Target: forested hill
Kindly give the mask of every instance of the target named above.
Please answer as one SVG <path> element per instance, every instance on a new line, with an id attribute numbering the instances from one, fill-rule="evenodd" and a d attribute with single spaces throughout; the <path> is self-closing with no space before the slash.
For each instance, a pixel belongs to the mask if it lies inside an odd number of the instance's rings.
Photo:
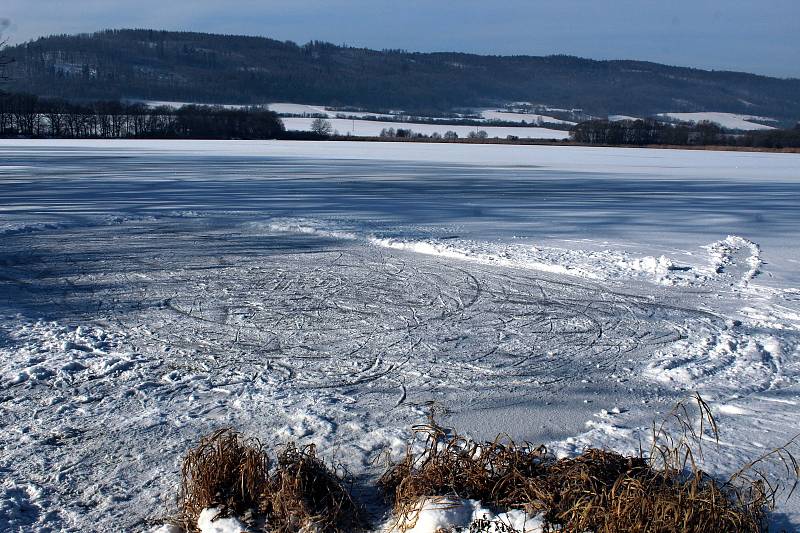
<path id="1" fill-rule="evenodd" d="M 800 116 L 800 79 L 785 80 L 742 73 L 697 70 L 636 61 L 597 61 L 565 56 L 486 56 L 458 53 L 416 53 L 392 50 L 379 51 L 314 42 L 305 45 L 253 37 L 145 30 L 110 30 L 89 35 L 53 36 L 10 48 L 6 52 L 16 60 L 7 73 L 12 77 L 8 89 L 73 99 L 139 99 L 228 103 L 260 103 L 278 101 L 404 109 L 409 111 L 444 110 L 455 107 L 493 105 L 519 100 L 565 108 L 580 108 L 591 114 L 649 115 L 659 112 L 698 111 L 723 111 L 797 120 Z"/>

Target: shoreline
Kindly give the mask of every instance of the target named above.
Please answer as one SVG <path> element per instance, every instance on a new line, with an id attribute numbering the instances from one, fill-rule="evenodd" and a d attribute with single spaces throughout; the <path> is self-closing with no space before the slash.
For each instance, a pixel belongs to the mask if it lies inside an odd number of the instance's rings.
<path id="1" fill-rule="evenodd" d="M 618 148 L 680 150 L 714 151 L 750 152 L 767 153 L 800 153 L 800 148 L 789 147 L 785 148 L 772 148 L 722 145 L 663 145 L 659 144 L 645 145 L 605 144 L 593 144 L 570 141 L 561 141 L 549 139 L 521 139 L 511 140 L 498 138 L 490 139 L 477 139 L 463 138 L 451 140 L 426 138 L 398 138 L 351 136 L 330 136 L 327 140 L 336 141 L 367 142 L 408 143 L 439 144 L 487 144 L 519 146 L 529 145 L 536 146 L 578 147 L 601 148 Z"/>
<path id="2" fill-rule="evenodd" d="M 94 138 L 46 137 L 25 137 L 15 136 L 4 137 L 0 136 L 0 142 L 5 141 L 35 140 L 42 141 L 69 141 L 73 140 L 94 141 L 196 141 L 278 141 L 317 142 L 334 141 L 384 143 L 456 144 L 487 145 L 572 147 L 599 148 L 644 149 L 734 152 L 767 153 L 779 153 L 796 154 L 800 153 L 800 148 L 794 147 L 776 148 L 718 145 L 662 145 L 658 144 L 644 145 L 604 144 L 594 144 L 546 139 L 520 139 L 512 140 L 496 138 L 492 139 L 478 139 L 462 138 L 451 140 L 424 138 L 397 138 L 354 136 L 332 136 L 325 138 L 313 138 L 257 139 L 235 138 L 218 139 L 210 138 L 158 138 L 144 137 Z"/>

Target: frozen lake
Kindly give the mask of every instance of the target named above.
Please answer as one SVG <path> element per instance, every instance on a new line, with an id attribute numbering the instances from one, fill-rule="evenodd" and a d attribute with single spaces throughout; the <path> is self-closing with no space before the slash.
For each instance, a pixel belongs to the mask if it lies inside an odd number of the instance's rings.
<path id="1" fill-rule="evenodd" d="M 214 428 L 229 423 L 269 441 L 292 439 L 316 443 L 359 476 L 362 491 L 380 469 L 371 462 L 386 447 L 400 449 L 410 424 L 420 421 L 432 401 L 449 410 L 448 421 L 481 439 L 507 432 L 568 454 L 592 444 L 634 451 L 654 416 L 694 389 L 711 401 L 723 431 L 723 445 L 709 459 L 723 473 L 800 432 L 796 414 L 800 394 L 800 155 L 758 153 L 555 147 L 334 142 L 0 141 L 0 424 L 0 468 L 8 474 L 0 490 L 0 516 L 14 532 L 49 528 L 79 531 L 96 523 L 141 530 L 157 522 L 174 490 L 181 454 L 193 441 Z M 780 504 L 776 525 L 800 524 L 797 498 Z M 383 512 L 380 502 L 369 500 L 377 517 Z"/>
<path id="2" fill-rule="evenodd" d="M 800 208 L 800 156 L 793 154 L 499 146 L 318 143 L 199 142 L 58 143 L 54 145 L 7 141 L 2 150 L 3 199 L 1 206 L 4 224 L 30 223 L 31 218 L 58 223 L 86 220 L 107 214 L 160 215 L 192 210 L 262 221 L 282 217 L 304 217 L 356 231 L 405 238 L 455 237 L 485 241 L 527 239 L 538 244 L 552 240 L 589 239 L 628 247 L 641 244 L 655 252 L 692 249 L 735 234 L 762 244 L 781 275 L 795 276 L 800 255 Z"/>

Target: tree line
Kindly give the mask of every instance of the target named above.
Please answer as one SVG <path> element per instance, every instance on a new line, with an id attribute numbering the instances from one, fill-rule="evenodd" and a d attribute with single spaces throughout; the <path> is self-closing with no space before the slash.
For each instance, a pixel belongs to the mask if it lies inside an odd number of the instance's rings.
<path id="1" fill-rule="evenodd" d="M 583 122 L 573 127 L 570 133 L 572 140 L 580 143 L 602 145 L 628 145 L 643 146 L 647 145 L 704 146 L 734 146 L 764 148 L 800 148 L 800 123 L 792 129 L 776 129 L 731 133 L 724 130 L 717 124 L 709 122 L 669 124 L 653 119 L 633 121 L 629 120 L 619 121 L 595 120 Z"/>
<path id="2" fill-rule="evenodd" d="M 0 136 L 8 137 L 57 138 L 131 138 L 258 139 L 293 138 L 299 136 L 287 132 L 277 114 L 264 108 L 258 107 L 235 109 L 213 106 L 188 105 L 177 109 L 165 106 L 152 108 L 140 103 L 129 104 L 116 101 L 85 103 L 75 103 L 60 99 L 41 98 L 34 95 L 19 93 L 0 94 Z"/>

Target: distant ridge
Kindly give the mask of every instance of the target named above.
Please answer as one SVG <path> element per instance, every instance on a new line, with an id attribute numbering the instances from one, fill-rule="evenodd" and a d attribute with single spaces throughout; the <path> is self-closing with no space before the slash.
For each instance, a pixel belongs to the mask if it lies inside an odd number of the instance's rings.
<path id="1" fill-rule="evenodd" d="M 136 99 L 231 103 L 259 103 L 287 101 L 378 109 L 398 108 L 416 112 L 445 110 L 461 107 L 498 106 L 515 100 L 571 109 L 576 107 L 596 116 L 611 114 L 645 116 L 666 112 L 714 111 L 767 116 L 791 123 L 800 118 L 800 79 L 781 79 L 751 74 L 677 67 L 639 61 L 597 61 L 568 56 L 485 56 L 461 53 L 424 53 L 344 47 L 317 41 L 302 45 L 267 38 L 139 29 L 135 30 L 109 30 L 91 34 L 51 36 L 8 48 L 7 53 L 17 60 L 10 68 L 8 89 L 73 99 Z"/>

